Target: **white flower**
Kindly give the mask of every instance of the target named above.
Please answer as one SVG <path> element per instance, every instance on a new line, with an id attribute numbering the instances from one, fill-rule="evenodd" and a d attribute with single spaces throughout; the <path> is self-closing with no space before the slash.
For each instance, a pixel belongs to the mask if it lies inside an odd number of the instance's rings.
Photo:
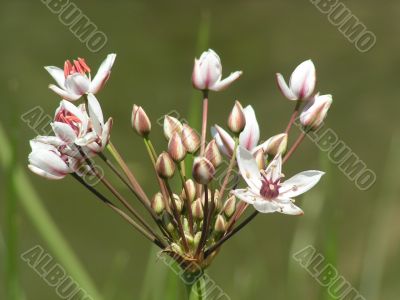
<path id="1" fill-rule="evenodd" d="M 277 82 L 278 86 L 282 93 L 287 99 L 292 100 L 307 100 L 312 94 L 315 88 L 316 82 L 316 72 L 314 64 L 311 60 L 307 60 L 300 64 L 293 72 L 290 78 L 289 87 L 283 78 L 282 74 L 278 73 L 276 74 Z"/>
<path id="2" fill-rule="evenodd" d="M 300 121 L 303 126 L 314 129 L 318 128 L 322 123 L 326 117 L 329 109 L 332 103 L 332 95 L 321 95 L 317 94 L 314 98 L 313 101 L 307 104 L 304 109 L 300 116 Z"/>
<path id="3" fill-rule="evenodd" d="M 193 85 L 196 89 L 203 90 L 221 91 L 228 87 L 232 83 L 240 77 L 243 71 L 237 71 L 232 73 L 225 79 L 221 80 L 222 76 L 222 67 L 220 59 L 218 55 L 211 48 L 207 51 L 203 52 L 199 59 L 195 59 L 193 72 L 192 75 L 192 81 Z"/>
<path id="4" fill-rule="evenodd" d="M 279 153 L 265 170 L 260 171 L 256 162 L 252 154 L 243 147 L 239 147 L 237 154 L 238 165 L 241 174 L 249 188 L 233 190 L 232 193 L 241 200 L 247 203 L 252 204 L 257 211 L 264 213 L 269 213 L 278 212 L 291 215 L 302 215 L 303 211 L 293 203 L 293 198 L 306 192 L 316 185 L 325 172 L 311 170 L 302 172 L 281 183 L 283 176 L 281 171 L 282 167 L 282 160 Z"/>
<path id="5" fill-rule="evenodd" d="M 254 110 L 251 105 L 249 105 L 243 109 L 245 116 L 246 123 L 244 130 L 240 133 L 239 138 L 239 145 L 245 148 L 253 154 L 255 154 L 259 149 L 263 149 L 264 153 L 268 155 L 272 148 L 278 148 L 277 143 L 282 144 L 280 143 L 286 144 L 287 136 L 286 134 L 280 134 L 272 137 L 266 141 L 259 145 L 258 144 L 260 136 L 260 132 L 258 123 L 255 114 Z M 227 131 L 226 131 L 216 124 L 211 130 L 212 135 L 216 141 L 219 148 L 221 152 L 225 154 L 226 156 L 231 157 L 234 149 L 234 140 Z M 286 148 L 286 145 L 282 145 L 281 149 Z"/>
<path id="6" fill-rule="evenodd" d="M 33 140 L 30 142 L 32 150 L 28 157 L 29 163 L 28 168 L 33 172 L 41 176 L 46 178 L 55 180 L 64 178 L 68 174 L 73 172 L 69 166 L 67 162 L 68 158 L 62 156 L 62 155 L 53 145 L 41 143 Z"/>
<path id="7" fill-rule="evenodd" d="M 99 68 L 97 73 L 92 80 L 90 74 L 91 70 L 87 65 L 84 59 L 80 58 L 73 61 L 73 65 L 68 59 L 64 65 L 64 70 L 54 66 L 47 66 L 45 68 L 59 85 L 50 84 L 48 87 L 64 99 L 71 101 L 78 100 L 83 95 L 90 93 L 96 94 L 104 85 L 110 76 L 111 70 L 117 54 L 109 54 L 105 60 L 104 60 Z"/>

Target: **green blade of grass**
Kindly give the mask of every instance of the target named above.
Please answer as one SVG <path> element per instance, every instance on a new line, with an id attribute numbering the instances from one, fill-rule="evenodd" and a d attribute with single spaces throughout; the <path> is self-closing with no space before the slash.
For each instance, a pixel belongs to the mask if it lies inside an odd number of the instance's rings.
<path id="1" fill-rule="evenodd" d="M 387 254 L 390 250 L 390 243 L 392 239 L 393 229 L 396 225 L 396 221 L 398 218 L 398 203 L 399 197 L 398 180 L 400 177 L 400 157 L 398 153 L 400 148 L 400 132 L 396 132 L 393 136 L 386 162 L 380 194 L 376 202 L 377 206 L 374 212 L 374 218 L 371 223 L 369 239 L 367 245 L 364 257 L 364 264 L 361 276 L 360 293 L 367 299 L 386 299 L 381 293 L 381 290 Z"/>
<path id="2" fill-rule="evenodd" d="M 102 298 L 85 270 L 82 266 L 69 245 L 63 236 L 41 202 L 40 198 L 33 187 L 28 178 L 24 169 L 19 164 L 13 172 L 12 183 L 17 194 L 20 206 L 24 209 L 36 229 L 47 244 L 51 253 L 58 259 L 61 264 L 78 284 L 89 293 L 94 299 L 99 300 Z M 1 125 L 0 126 L 0 152 L 1 168 L 9 168 L 11 148 L 10 143 Z"/>

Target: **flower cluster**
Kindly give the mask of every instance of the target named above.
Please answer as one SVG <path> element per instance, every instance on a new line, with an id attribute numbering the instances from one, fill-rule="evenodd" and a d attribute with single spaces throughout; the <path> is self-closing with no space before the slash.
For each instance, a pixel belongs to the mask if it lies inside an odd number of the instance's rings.
<path id="1" fill-rule="evenodd" d="M 294 204 L 294 198 L 307 191 L 317 184 L 324 173 L 316 170 L 301 172 L 285 181 L 282 171 L 283 166 L 298 147 L 308 131 L 314 130 L 321 126 L 332 102 L 332 96 L 315 93 L 316 74 L 314 64 L 309 60 L 302 63 L 294 70 L 288 86 L 281 74 L 277 74 L 277 82 L 282 93 L 287 99 L 295 101 L 295 107 L 285 131 L 274 135 L 260 142 L 260 129 L 254 109 L 251 105 L 244 107 L 236 100 L 227 119 L 227 130 L 216 124 L 210 127 L 211 139 L 207 142 L 207 124 L 209 92 L 225 90 L 243 74 L 240 70 L 222 80 L 222 67 L 220 57 L 211 49 L 202 54 L 199 59 L 195 59 L 192 80 L 193 87 L 201 91 L 203 96 L 202 126 L 199 132 L 188 124 L 168 115 L 164 117 L 163 132 L 166 139 L 165 150 L 160 152 L 155 149 L 151 141 L 152 124 L 143 107 L 133 104 L 131 120 L 132 128 L 143 140 L 153 167 L 158 188 L 152 198 L 144 191 L 134 173 L 127 165 L 115 146 L 110 142 L 111 118 L 105 122 L 101 106 L 95 95 L 109 78 L 116 54 L 109 54 L 92 81 L 90 74 L 90 68 L 82 58 L 64 63 L 64 70 L 54 67 L 45 67 L 59 85 L 50 85 L 50 89 L 63 98 L 55 113 L 54 120 L 51 125 L 55 135 L 37 137 L 31 141 L 32 151 L 29 156 L 29 169 L 35 173 L 49 179 L 62 179 L 69 174 L 147 238 L 153 242 L 185 268 L 194 272 L 193 264 L 202 269 L 207 267 L 220 249 L 221 245 L 248 223 L 259 213 L 270 213 L 277 212 L 290 215 L 302 215 L 303 211 Z M 107 175 L 99 174 L 93 164 L 96 158 L 101 159 L 109 168 L 131 191 L 133 195 L 146 209 L 159 229 L 153 229 L 131 204 L 108 180 Z M 112 201 L 87 182 L 83 175 L 86 171 L 97 178 L 115 196 Z M 289 148 L 289 133 L 298 116 L 304 130 Z M 170 182 L 175 176 L 181 182 L 178 188 Z M 254 211 L 245 218 L 249 205 L 254 206 Z M 82 98 L 85 102 L 76 106 L 72 102 Z M 241 178 L 248 187 L 238 188 Z"/>

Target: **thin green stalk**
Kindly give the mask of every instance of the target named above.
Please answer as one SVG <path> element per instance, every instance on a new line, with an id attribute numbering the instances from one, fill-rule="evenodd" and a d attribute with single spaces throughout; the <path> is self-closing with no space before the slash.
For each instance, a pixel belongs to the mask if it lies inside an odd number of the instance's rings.
<path id="1" fill-rule="evenodd" d="M 187 203 L 185 203 L 187 211 L 188 216 L 188 220 L 190 232 L 193 236 L 194 230 L 193 218 L 192 214 L 191 205 L 189 197 L 189 192 L 186 183 L 186 178 L 184 172 L 183 174 L 184 168 L 178 162 L 178 169 L 183 188 L 186 196 L 185 201 Z"/>

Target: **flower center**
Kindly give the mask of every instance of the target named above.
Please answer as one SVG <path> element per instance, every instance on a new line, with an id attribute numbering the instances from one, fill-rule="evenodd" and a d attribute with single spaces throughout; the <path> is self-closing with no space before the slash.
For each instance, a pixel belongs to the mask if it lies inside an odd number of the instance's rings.
<path id="1" fill-rule="evenodd" d="M 81 135 L 80 134 L 81 129 L 82 125 L 82 121 L 77 117 L 66 110 L 60 110 L 60 111 L 55 117 L 55 121 L 64 123 L 68 125 L 73 129 L 77 136 Z"/>
<path id="2" fill-rule="evenodd" d="M 272 179 L 268 179 L 263 173 L 262 175 L 263 179 L 262 180 L 262 185 L 260 191 L 260 195 L 267 200 L 272 200 L 278 197 L 279 195 L 280 182 L 280 178 L 274 181 Z"/>
<path id="3" fill-rule="evenodd" d="M 90 67 L 88 66 L 83 58 L 78 58 L 77 60 L 73 60 L 73 62 L 72 64 L 70 60 L 65 61 L 64 66 L 64 75 L 66 79 L 69 75 L 71 75 L 75 73 L 79 73 L 83 75 L 86 75 L 86 73 L 90 73 Z"/>

